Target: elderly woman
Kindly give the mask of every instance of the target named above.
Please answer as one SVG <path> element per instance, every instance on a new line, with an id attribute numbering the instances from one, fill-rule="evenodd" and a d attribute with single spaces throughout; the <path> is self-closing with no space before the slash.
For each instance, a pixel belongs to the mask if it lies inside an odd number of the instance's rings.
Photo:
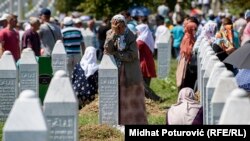
<path id="1" fill-rule="evenodd" d="M 114 55 L 118 67 L 119 73 L 119 119 L 119 124 L 125 125 L 130 124 L 147 124 L 147 120 L 146 113 L 144 97 L 144 90 L 142 74 L 141 75 L 138 53 L 138 49 L 136 45 L 136 37 L 126 26 L 126 22 L 124 16 L 118 14 L 113 17 L 111 21 L 111 29 L 107 33 L 105 42 L 104 47 L 104 53 Z"/>
<path id="2" fill-rule="evenodd" d="M 80 62 L 75 65 L 72 77 L 72 85 L 75 92 L 78 98 L 79 108 L 80 109 L 87 104 L 95 99 L 95 94 L 97 94 L 98 86 L 98 67 L 97 63 L 96 50 L 94 47 L 90 46 L 88 47 L 87 47 L 83 56 Z"/>
<path id="3" fill-rule="evenodd" d="M 184 89 L 183 87 L 179 93 L 177 103 L 171 106 L 168 111 L 167 114 L 167 124 L 172 125 L 202 125 L 203 123 L 203 119 L 202 115 L 203 115 L 202 107 L 198 101 L 195 99 L 197 99 L 194 93 L 193 89 L 186 87 Z"/>

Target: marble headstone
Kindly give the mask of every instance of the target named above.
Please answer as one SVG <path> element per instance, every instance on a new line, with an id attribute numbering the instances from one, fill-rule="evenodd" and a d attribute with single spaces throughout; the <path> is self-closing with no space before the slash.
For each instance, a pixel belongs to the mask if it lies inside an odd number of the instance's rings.
<path id="1" fill-rule="evenodd" d="M 169 73 L 170 69 L 171 53 L 171 48 L 170 44 L 166 42 L 167 43 L 158 43 L 157 45 L 158 51 L 157 49 L 158 53 L 157 55 L 158 69 L 157 68 L 158 73 L 157 74 L 158 78 L 163 79 L 167 77 Z"/>
<path id="2" fill-rule="evenodd" d="M 214 93 L 214 90 L 216 86 L 219 81 L 218 81 L 222 75 L 223 71 L 226 71 L 226 67 L 225 67 L 224 63 L 223 63 L 219 61 L 220 62 L 215 63 L 210 76 L 207 83 L 206 89 L 206 93 L 205 106 L 204 108 L 206 111 L 207 116 L 206 114 L 207 121 L 206 119 L 207 123 L 205 124 L 212 124 L 209 122 L 210 117 L 208 117 L 208 114 L 210 114 L 210 108 L 211 110 L 210 105 L 211 99 Z"/>
<path id="3" fill-rule="evenodd" d="M 52 79 L 45 97 L 44 102 L 44 112 L 49 130 L 49 141 L 78 141 L 78 102 L 73 90 L 70 80 L 65 71 L 61 70 L 57 71 Z"/>
<path id="4" fill-rule="evenodd" d="M 34 53 L 32 49 L 31 48 L 27 48 L 22 51 L 21 57 L 19 61 L 19 81 L 20 85 L 19 92 L 20 93 L 24 90 L 28 89 L 32 90 L 38 95 L 39 90 L 38 89 L 38 72 L 38 64 Z"/>
<path id="5" fill-rule="evenodd" d="M 2 56 L 0 60 L 0 121 L 5 121 L 12 107 L 17 96 L 18 90 L 17 70 L 16 66 L 15 61 L 10 51 L 5 51 Z"/>
<path id="6" fill-rule="evenodd" d="M 218 124 L 221 114 L 222 111 L 225 103 L 230 94 L 234 89 L 238 88 L 238 86 L 235 77 L 223 77 L 225 78 L 221 78 L 215 88 L 214 93 L 211 100 L 211 124 Z"/>
<path id="7" fill-rule="evenodd" d="M 118 70 L 114 59 L 113 56 L 105 55 L 104 55 L 102 59 L 101 63 L 99 67 L 98 90 L 99 88 L 99 123 L 101 124 L 118 125 L 119 123 L 119 118 L 118 120 L 119 114 L 119 103 L 118 84 Z"/>
<path id="8" fill-rule="evenodd" d="M 245 90 L 238 88 L 236 89 L 234 89 L 226 101 L 219 121 L 219 124 L 233 124 L 237 125 L 244 124 L 250 124 L 250 99 L 249 95 Z"/>
<path id="9" fill-rule="evenodd" d="M 52 63 L 53 75 L 56 71 L 61 70 L 63 70 L 67 72 L 68 71 L 67 68 L 67 55 L 65 49 L 65 48 L 62 41 L 60 40 L 58 40 L 55 45 L 52 52 Z"/>
<path id="10" fill-rule="evenodd" d="M 23 90 L 18 99 L 15 102 L 6 122 L 5 123 L 3 130 L 3 141 L 48 141 L 48 129 L 46 123 L 45 118 L 42 111 L 41 104 L 40 100 L 35 92 L 31 90 Z"/>

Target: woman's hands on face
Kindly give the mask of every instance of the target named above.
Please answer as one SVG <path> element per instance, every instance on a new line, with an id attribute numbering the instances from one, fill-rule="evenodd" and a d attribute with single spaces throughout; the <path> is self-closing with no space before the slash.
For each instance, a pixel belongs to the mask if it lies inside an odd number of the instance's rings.
<path id="1" fill-rule="evenodd" d="M 119 35 L 123 33 L 123 25 L 122 24 L 124 23 L 115 20 L 113 21 L 112 21 L 111 25 L 112 31 L 116 34 L 114 35 Z"/>

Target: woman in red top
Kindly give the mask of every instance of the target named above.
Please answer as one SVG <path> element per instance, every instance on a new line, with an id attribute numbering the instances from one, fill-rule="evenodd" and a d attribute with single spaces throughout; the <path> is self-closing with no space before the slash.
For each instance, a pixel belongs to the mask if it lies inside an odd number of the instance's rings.
<path id="1" fill-rule="evenodd" d="M 156 73 L 154 59 L 153 60 L 154 44 L 154 40 L 151 32 L 147 24 L 141 24 L 136 27 L 138 32 L 138 35 L 137 40 L 136 40 L 139 51 L 140 66 L 143 76 L 145 83 L 149 86 L 150 86 L 150 82 L 152 77 L 156 77 Z"/>
<path id="2" fill-rule="evenodd" d="M 137 46 L 139 50 L 140 67 L 143 77 L 144 81 L 144 85 L 145 95 L 146 97 L 156 101 L 158 101 L 162 99 L 151 89 L 150 88 L 150 84 L 151 78 L 156 77 L 155 63 L 153 58 L 154 48 L 154 40 L 151 32 L 148 26 L 149 25 L 142 23 L 144 24 L 141 24 L 136 27 L 138 35 L 136 42 L 137 42 Z"/>

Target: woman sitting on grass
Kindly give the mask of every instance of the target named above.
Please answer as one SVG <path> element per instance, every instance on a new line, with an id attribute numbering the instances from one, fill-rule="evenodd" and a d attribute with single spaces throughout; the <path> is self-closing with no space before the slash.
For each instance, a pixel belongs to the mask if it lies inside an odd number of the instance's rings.
<path id="1" fill-rule="evenodd" d="M 172 125 L 202 125 L 203 123 L 203 112 L 202 107 L 198 100 L 197 101 L 197 97 L 194 92 L 193 89 L 186 87 L 184 88 L 182 88 L 179 93 L 177 103 L 171 106 L 168 111 L 167 114 L 167 124 Z"/>

